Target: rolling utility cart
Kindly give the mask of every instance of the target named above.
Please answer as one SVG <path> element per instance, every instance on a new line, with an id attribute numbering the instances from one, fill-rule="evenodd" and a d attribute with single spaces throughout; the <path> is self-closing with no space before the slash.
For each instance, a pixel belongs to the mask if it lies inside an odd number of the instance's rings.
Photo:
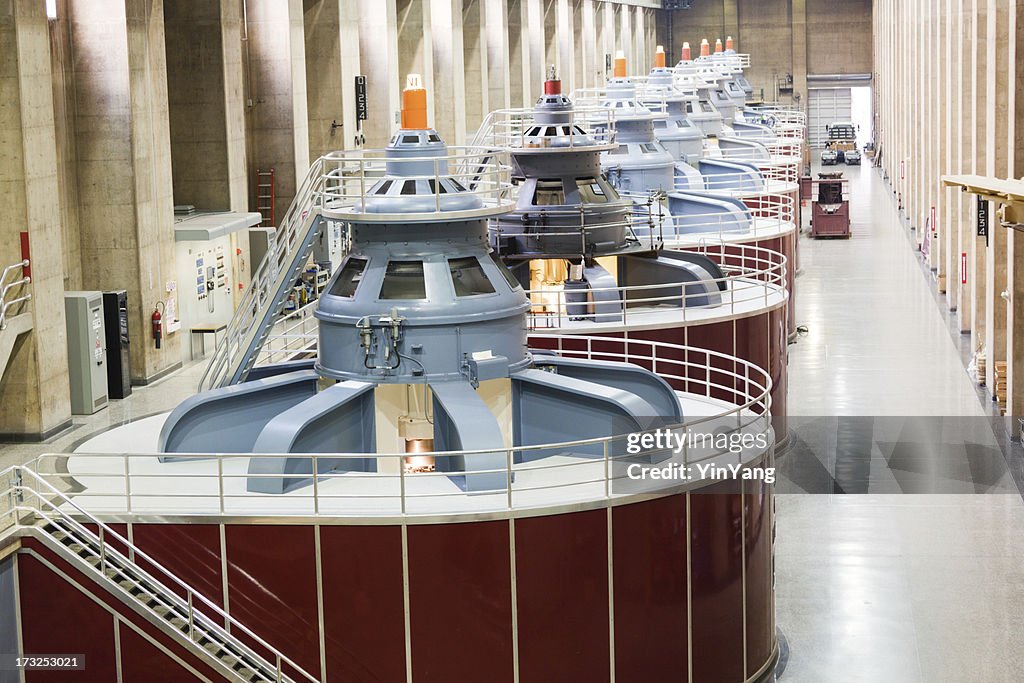
<path id="1" fill-rule="evenodd" d="M 849 238 L 851 234 L 850 229 L 849 189 L 848 179 L 844 178 L 842 173 L 819 173 L 818 179 L 812 181 L 812 203 L 811 236 L 815 238 Z"/>

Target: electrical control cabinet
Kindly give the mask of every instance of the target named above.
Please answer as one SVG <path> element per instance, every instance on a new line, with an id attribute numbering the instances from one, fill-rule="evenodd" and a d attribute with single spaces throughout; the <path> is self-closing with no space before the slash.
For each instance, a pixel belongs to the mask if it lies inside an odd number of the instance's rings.
<path id="1" fill-rule="evenodd" d="M 99 291 L 65 292 L 65 306 L 68 346 L 69 373 L 72 414 L 83 415 L 94 414 L 108 403 L 107 385 L 106 354 L 103 296 Z"/>
<path id="2" fill-rule="evenodd" d="M 123 399 L 131 394 L 129 350 L 128 313 L 127 291 L 122 290 L 103 293 L 103 304 L 104 308 L 108 397 L 112 399 Z"/>

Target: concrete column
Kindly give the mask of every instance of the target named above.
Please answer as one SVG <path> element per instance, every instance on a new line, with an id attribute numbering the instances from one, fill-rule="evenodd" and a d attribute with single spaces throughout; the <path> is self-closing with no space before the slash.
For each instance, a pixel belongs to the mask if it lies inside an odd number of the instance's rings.
<path id="1" fill-rule="evenodd" d="M 597 81 L 597 87 L 603 87 L 607 80 L 612 75 L 608 65 L 609 59 L 613 58 L 616 51 L 616 36 L 614 7 L 613 3 L 597 3 L 598 44 L 599 48 L 597 58 L 600 74 Z"/>
<path id="2" fill-rule="evenodd" d="M 930 82 L 927 75 L 931 61 L 928 44 L 928 22 L 933 0 L 920 0 L 920 12 L 918 20 L 919 38 L 916 42 L 917 46 L 918 66 L 917 76 L 920 98 L 918 105 L 919 114 L 915 146 L 918 151 L 916 162 L 916 216 L 915 221 L 919 242 L 922 246 L 927 235 L 929 214 L 928 171 L 930 155 L 934 141 L 929 132 Z"/>
<path id="3" fill-rule="evenodd" d="M 356 0 L 318 0 L 307 4 L 304 15 L 305 71 L 308 85 L 307 100 L 310 158 L 315 159 L 330 151 L 356 148 L 360 145 L 362 131 L 356 115 L 355 98 L 355 77 L 360 74 L 358 22 L 358 8 Z"/>
<path id="4" fill-rule="evenodd" d="M 598 26 L 594 0 L 581 0 L 581 23 L 582 29 L 580 33 L 582 40 L 582 48 L 580 52 L 582 59 L 582 79 L 579 85 L 584 88 L 596 88 L 602 79 L 604 57 L 598 38 Z"/>
<path id="5" fill-rule="evenodd" d="M 252 170 L 274 168 L 275 198 L 274 222 L 279 225 L 295 196 L 296 189 L 305 177 L 310 163 L 310 153 L 305 58 L 303 0 L 247 0 L 247 27 L 250 121 L 250 157 Z"/>
<path id="6" fill-rule="evenodd" d="M 427 120 L 432 124 L 436 121 L 435 108 L 438 102 L 434 86 L 433 43 L 431 0 L 397 0 L 397 11 L 398 69 L 399 92 L 404 87 L 406 76 L 411 73 L 419 74 L 428 93 L 427 100 Z M 400 115 L 400 106 L 391 127 L 392 132 L 398 126 Z"/>
<path id="7" fill-rule="evenodd" d="M 398 24 L 396 0 L 357 0 L 359 48 L 359 59 L 362 71 L 367 77 L 368 120 L 362 123 L 366 147 L 378 148 L 386 144 L 397 127 L 400 114 L 400 92 L 404 77 L 400 73 L 398 50 L 398 33 L 395 28 Z"/>
<path id="8" fill-rule="evenodd" d="M 543 60 L 543 73 L 545 77 L 550 66 L 554 64 L 561 74 L 560 34 L 558 16 L 559 10 L 558 6 L 559 0 L 542 0 L 544 45 Z"/>
<path id="9" fill-rule="evenodd" d="M 1024 417 L 1024 233 L 1011 229 L 995 228 L 1006 232 L 1007 244 L 1007 287 L 1009 298 L 1007 305 L 1007 328 L 1010 332 L 1007 336 L 1006 356 L 1008 360 L 1007 415 L 1010 419 L 1010 431 L 1013 438 L 1021 439 L 1020 419 Z M 1008 60 L 1009 119 L 1008 126 L 1008 143 L 1011 154 L 1009 161 L 1008 177 L 1019 177 L 1024 174 L 1024 151 L 1019 144 L 1014 144 L 1017 131 L 1024 130 L 1024 98 L 1016 94 L 1024 85 L 1024 69 L 1019 65 L 1024 47 L 1024 28 L 1019 24 L 1024 17 L 1017 2 L 1010 2 L 1007 8 L 1007 16 L 1011 53 Z M 1024 224 L 1024 206 L 1015 205 L 1007 209 L 1006 216 L 1007 222 Z"/>
<path id="10" fill-rule="evenodd" d="M 959 224 L 959 216 L 957 203 L 960 192 L 951 188 L 946 188 L 941 185 L 941 175 L 955 172 L 954 158 L 957 152 L 958 139 L 954 142 L 955 128 L 954 113 L 954 88 L 959 71 L 959 61 L 954 61 L 951 57 L 953 47 L 954 19 L 953 0 L 944 0 L 941 50 L 943 57 L 942 63 L 943 83 L 942 103 L 944 134 L 944 157 L 938 180 L 942 209 L 941 232 L 943 237 L 944 271 L 946 275 L 946 283 L 947 303 L 950 310 L 956 310 L 960 283 L 960 252 L 958 248 Z"/>
<path id="11" fill-rule="evenodd" d="M 340 131 L 342 149 L 354 149 L 363 145 L 365 134 L 362 123 L 357 117 L 355 94 L 355 77 L 361 75 L 366 75 L 361 62 L 360 49 L 360 29 L 358 0 L 340 0 L 339 24 L 340 38 L 341 66 L 340 71 L 343 95 L 341 100 L 342 122 L 343 127 Z"/>
<path id="12" fill-rule="evenodd" d="M 970 131 L 972 155 L 971 160 L 971 173 L 979 175 L 988 172 L 988 159 L 993 152 L 987 145 L 987 130 L 989 126 L 988 107 L 988 75 L 987 22 L 985 18 L 989 0 L 971 0 L 971 23 L 970 30 L 973 36 L 971 53 L 972 73 L 970 88 L 971 100 L 973 104 L 972 127 Z M 976 237 L 972 271 L 971 317 L 972 349 L 977 351 L 986 346 L 986 300 L 985 293 L 987 278 L 987 243 L 985 239 Z"/>
<path id="13" fill-rule="evenodd" d="M 1007 246 L 1007 275 L 1009 300 L 1007 304 L 1007 328 L 1016 332 L 1007 335 L 1007 406 L 1006 415 L 1011 418 L 1009 427 L 1013 437 L 1019 439 L 1021 435 L 1019 418 L 1024 417 L 1024 333 L 1020 332 L 1024 329 L 1024 233 L 997 227 L 994 229 L 1006 232 Z M 1011 222 L 1024 224 L 1024 206 L 1016 205 L 1007 208 L 1006 219 Z M 1022 85 L 1019 75 L 1017 85 Z M 1020 36 L 1020 27 L 1016 29 Z"/>
<path id="14" fill-rule="evenodd" d="M 589 68 L 589 64 L 593 59 L 592 47 L 588 45 L 588 40 L 592 42 L 593 36 L 585 36 L 584 29 L 583 8 L 587 0 L 569 0 L 569 8 L 573 37 L 573 43 L 571 51 L 572 73 L 572 78 L 571 82 L 573 90 L 585 87 L 585 78 Z M 591 51 L 587 51 L 589 46 Z"/>
<path id="15" fill-rule="evenodd" d="M 799 98 L 800 108 L 807 112 L 808 100 L 807 75 L 807 0 L 792 0 L 792 41 L 794 92 L 794 99 Z"/>
<path id="16" fill-rule="evenodd" d="M 634 52 L 633 47 L 632 14 L 630 6 L 618 5 L 616 8 L 618 12 L 619 27 L 618 30 L 617 50 L 622 50 L 627 59 L 627 74 L 632 75 L 639 73 L 637 70 L 639 65 Z"/>
<path id="17" fill-rule="evenodd" d="M 5 369 L 0 369 L 0 435 L 40 441 L 70 425 L 70 410 L 67 350 L 63 297 L 64 290 L 63 249 L 77 249 L 77 245 L 63 245 L 61 229 L 49 34 L 43 3 L 26 0 L 14 0 L 0 5 L 0 85 L 0 202 L 4 208 L 4 220 L 0 224 L 0 262 L 4 267 L 21 260 L 20 231 L 29 232 L 32 265 L 31 302 L 33 329 L 18 342 Z"/>
<path id="18" fill-rule="evenodd" d="M 989 154 L 987 175 L 1006 178 L 1011 170 L 1008 148 L 1012 128 L 1009 124 L 1009 92 L 1015 85 L 1011 69 L 1012 45 L 1009 39 L 1009 5 L 1014 0 L 989 0 L 987 18 L 988 60 L 988 125 L 986 131 L 988 149 L 993 153 Z M 990 392 L 994 392 L 995 361 L 1006 361 L 1007 337 L 1007 302 L 1000 296 L 1007 288 L 1007 231 L 999 228 L 990 229 L 989 246 L 986 253 L 986 281 L 985 304 L 987 357 L 986 378 Z"/>
<path id="19" fill-rule="evenodd" d="M 202 0 L 166 0 L 164 8 L 167 55 L 167 80 L 174 204 L 192 204 L 199 209 L 247 211 L 249 205 L 244 132 L 245 115 L 241 89 L 243 73 L 241 61 L 241 24 L 238 3 L 227 0 L 212 3 Z"/>
<path id="20" fill-rule="evenodd" d="M 492 107 L 490 103 L 490 92 L 487 44 L 486 18 L 484 8 L 484 0 L 465 0 L 462 13 L 463 35 L 463 52 L 464 72 L 463 79 L 465 90 L 464 101 L 466 140 L 470 139 L 490 110 L 499 107 Z"/>
<path id="21" fill-rule="evenodd" d="M 723 0 L 723 28 L 726 35 L 720 36 L 724 42 L 728 35 L 732 35 L 737 41 L 739 38 L 739 21 L 738 4 L 737 0 Z"/>
<path id="22" fill-rule="evenodd" d="M 556 5 L 557 66 L 564 89 L 571 93 L 576 88 L 576 59 L 574 59 L 575 43 L 576 43 L 573 16 L 573 7 L 569 0 L 557 0 Z"/>
<path id="23" fill-rule="evenodd" d="M 523 43 L 527 47 L 524 51 L 523 68 L 524 77 L 523 82 L 524 91 L 523 96 L 523 106 L 530 106 L 535 99 L 542 92 L 545 69 L 545 48 L 546 42 L 543 0 L 522 0 Z"/>
<path id="24" fill-rule="evenodd" d="M 433 78 L 433 87 L 428 96 L 434 103 L 434 116 L 431 121 L 443 139 L 450 144 L 465 145 L 467 86 L 463 29 L 463 0 L 429 0 Z M 474 87 L 476 100 L 475 116 L 479 116 L 482 92 L 478 63 Z"/>
<path id="25" fill-rule="evenodd" d="M 162 0 L 99 0 L 87 3 L 68 2 L 75 84 L 79 206 L 82 243 L 83 285 L 86 289 L 124 289 L 128 291 L 130 336 L 137 341 L 131 345 L 131 374 L 134 381 L 147 382 L 180 365 L 182 333 L 166 335 L 160 350 L 155 348 L 150 335 L 150 316 L 158 301 L 164 300 L 176 273 L 173 221 L 172 173 Z"/>
<path id="26" fill-rule="evenodd" d="M 653 62 L 654 46 L 648 46 L 647 39 L 644 8 L 637 6 L 632 9 L 632 26 L 633 52 L 635 56 L 635 69 L 633 73 L 639 76 L 647 74 Z"/>
<path id="27" fill-rule="evenodd" d="M 488 85 L 488 97 L 489 109 L 506 109 L 511 107 L 510 81 L 511 77 L 511 64 L 509 51 L 510 35 L 509 18 L 510 20 L 509 4 L 507 0 L 483 0 L 483 22 L 485 29 L 486 51 L 486 78 Z"/>
<path id="28" fill-rule="evenodd" d="M 939 147 L 933 165 L 932 186 L 936 204 L 938 243 L 939 248 L 932 263 L 937 270 L 939 291 L 948 294 L 952 291 L 954 295 L 959 271 L 953 269 L 951 236 L 955 234 L 949 209 L 949 190 L 942 186 L 941 177 L 951 169 L 949 161 L 951 144 L 949 118 L 949 89 L 952 79 L 948 55 L 948 10 L 949 0 L 939 0 L 936 8 L 935 45 L 936 68 L 935 107 Z"/>
<path id="29" fill-rule="evenodd" d="M 954 78 L 953 93 L 954 105 L 956 151 L 954 156 L 955 172 L 959 174 L 968 174 L 972 172 L 974 151 L 972 142 L 974 121 L 974 109 L 970 94 L 974 77 L 970 70 L 972 66 L 972 55 L 976 47 L 972 27 L 971 0 L 954 0 L 955 19 L 954 42 L 963 47 Z M 967 254 L 967 283 L 957 288 L 956 306 L 958 323 L 961 333 L 970 333 L 972 321 L 971 315 L 972 293 L 976 278 L 973 265 L 978 248 L 975 237 L 976 231 L 971 212 L 973 198 L 963 193 L 957 193 L 955 210 L 958 215 L 958 252 Z"/>
<path id="30" fill-rule="evenodd" d="M 528 76 L 529 47 L 524 35 L 524 28 L 523 17 L 525 10 L 522 4 L 525 0 L 507 0 L 508 11 L 507 15 L 509 52 L 508 71 L 510 87 L 510 99 L 512 107 L 522 107 L 526 105 L 524 101 L 524 94 L 528 89 L 524 85 Z"/>

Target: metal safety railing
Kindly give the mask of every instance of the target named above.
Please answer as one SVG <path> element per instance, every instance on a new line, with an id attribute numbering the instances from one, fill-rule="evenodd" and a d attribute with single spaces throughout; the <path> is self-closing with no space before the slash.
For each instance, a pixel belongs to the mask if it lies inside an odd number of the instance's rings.
<path id="1" fill-rule="evenodd" d="M 673 215 L 664 208 L 661 217 L 661 241 L 665 246 L 674 248 L 677 244 L 694 244 L 701 240 L 725 242 L 741 239 L 772 237 L 793 229 L 795 225 L 795 198 L 789 194 L 765 191 L 734 193 L 734 198 L 741 200 L 746 208 L 746 215 L 740 213 L 740 209 L 730 212 L 710 212 Z M 644 200 L 646 196 L 623 193 L 623 197 L 631 197 L 638 201 Z M 793 191 L 798 189 L 794 183 Z"/>
<path id="2" fill-rule="evenodd" d="M 759 142 L 755 140 L 742 138 L 731 138 L 747 144 L 728 147 L 718 147 L 713 150 L 713 155 L 727 160 L 746 161 L 758 164 L 784 164 L 799 163 L 803 153 L 803 141 L 794 139 L 778 138 L 773 142 Z"/>
<path id="3" fill-rule="evenodd" d="M 335 218 L 364 221 L 380 221 L 409 220 L 414 214 L 417 220 L 428 220 L 434 215 L 452 220 L 491 214 L 511 208 L 511 168 L 507 151 L 485 146 L 447 146 L 445 154 L 436 156 L 405 156 L 389 158 L 387 150 L 352 150 L 332 152 L 321 158 L 322 168 L 321 190 L 325 214 Z M 396 194 L 377 184 L 387 173 L 389 165 L 401 169 L 400 187 Z M 369 211 L 373 201 L 385 202 L 399 199 L 404 206 L 391 213 L 379 204 Z M 425 184 L 429 191 L 403 192 L 407 183 Z M 472 206 L 466 201 L 472 198 L 479 200 L 479 206 Z"/>
<path id="4" fill-rule="evenodd" d="M 270 331 L 280 315 L 292 285 L 300 274 L 310 256 L 319 226 L 319 214 L 324 185 L 323 160 L 318 158 L 311 166 L 273 238 L 272 247 L 254 272 L 241 302 L 236 309 L 221 340 L 217 345 L 199 384 L 200 391 L 228 385 L 241 381 L 252 367 Z"/>
<path id="5" fill-rule="evenodd" d="M 298 681 L 317 683 L 317 679 L 250 629 L 164 567 L 160 563 L 55 487 L 47 478 L 29 466 L 11 466 L 0 473 L 3 488 L 0 497 L 7 505 L 0 515 L 0 544 L 27 535 L 35 537 L 86 574 L 99 578 L 108 590 L 144 610 L 150 619 L 168 623 L 195 653 L 214 661 L 236 674 L 245 673 L 247 679 L 279 683 Z M 268 658 L 246 643 L 241 635 L 268 654 Z"/>
<path id="6" fill-rule="evenodd" d="M 560 120 L 556 123 L 536 123 L 534 108 L 503 109 L 490 112 L 481 124 L 470 145 L 516 150 L 520 149 L 541 148 L 545 145 L 556 145 L 559 149 L 614 144 L 616 134 L 614 118 L 611 111 L 599 106 L 576 103 L 572 111 L 556 113 Z"/>
<path id="7" fill-rule="evenodd" d="M 599 235 L 598 239 L 607 239 L 606 235 L 620 229 L 629 243 L 640 249 L 656 250 L 662 247 L 662 227 L 666 217 L 665 209 L 657 193 L 645 195 L 623 195 L 622 198 L 631 200 L 633 204 L 625 206 L 621 219 L 609 220 L 604 216 L 595 217 L 587 208 L 593 209 L 594 205 L 580 205 L 574 208 L 537 206 L 517 217 L 515 222 L 523 227 L 513 228 L 496 220 L 490 221 L 489 230 L 492 244 L 498 244 L 499 255 L 503 251 L 500 245 L 507 240 L 543 241 L 557 239 L 566 243 L 577 242 L 575 246 L 579 255 L 589 253 L 590 236 Z M 523 252 L 530 253 L 527 247 Z"/>
<path id="8" fill-rule="evenodd" d="M 7 328 L 7 319 L 13 315 L 12 310 L 21 313 L 23 308 L 33 297 L 27 286 L 31 283 L 31 277 L 24 274 L 30 263 L 29 259 L 25 259 L 17 263 L 9 265 L 0 272 L 0 330 Z"/>
<path id="9" fill-rule="evenodd" d="M 315 351 L 318 334 L 318 322 L 313 314 L 319 302 L 315 300 L 302 307 L 283 316 L 275 325 L 274 329 L 267 337 L 258 357 L 255 365 L 272 364 L 290 361 Z"/>
<path id="10" fill-rule="evenodd" d="M 799 175 L 797 162 L 758 162 L 757 167 L 761 183 L 748 171 L 707 171 L 702 174 L 704 190 L 740 197 L 755 196 L 766 194 L 777 194 L 795 191 L 798 185 Z M 676 176 L 676 191 L 689 191 L 689 178 L 684 176 Z M 733 159 L 722 159 L 727 162 Z"/>
<path id="11" fill-rule="evenodd" d="M 44 454 L 31 463 L 32 470 L 53 472 L 44 476 L 64 486 L 71 477 L 78 483 L 72 513 L 82 508 L 92 514 L 114 514 L 120 520 L 186 517 L 192 520 L 204 515 L 258 518 L 263 521 L 279 518 L 311 517 L 408 518 L 433 519 L 435 515 L 498 513 L 612 499 L 624 494 L 617 488 L 629 478 L 620 466 L 636 454 L 623 452 L 628 434 L 526 446 L 420 453 L 415 455 L 466 463 L 466 467 L 442 471 L 409 473 L 404 466 L 408 453 L 214 454 L 175 454 L 184 458 L 176 463 L 159 463 L 157 453 L 86 453 L 71 455 L 66 472 L 54 472 L 54 459 L 69 457 L 61 454 Z M 701 413 L 666 427 L 696 432 L 710 430 L 760 435 L 767 440 L 771 434 L 771 378 L 758 364 L 714 351 L 675 344 L 588 336 L 530 333 L 531 345 L 568 357 L 633 363 L 650 369 L 671 384 L 685 402 L 684 413 L 699 402 Z M 247 470 L 251 458 L 308 458 L 308 475 L 250 474 Z M 304 479 L 309 484 L 283 495 L 247 492 L 245 483 L 253 478 Z M 501 474 L 506 484 L 492 491 L 476 491 L 469 495 L 451 481 L 454 477 Z M 680 461 L 690 464 L 737 456 L 733 452 L 711 445 L 678 453 Z M 345 473 L 337 461 L 370 459 L 372 471 Z M 501 456 L 499 465 L 474 470 L 474 456 Z M 554 453 L 584 455 L 537 459 Z"/>
<path id="12" fill-rule="evenodd" d="M 712 243 L 703 240 L 681 250 L 705 255 L 718 264 L 724 277 L 695 281 L 614 287 L 593 287 L 583 291 L 566 290 L 562 285 L 551 285 L 527 292 L 531 302 L 528 323 L 531 330 L 580 329 L 596 331 L 602 324 L 615 327 L 669 322 L 678 323 L 707 319 L 709 311 L 722 314 L 735 315 L 742 310 L 784 303 L 788 297 L 787 261 L 785 256 L 772 250 L 746 244 Z M 720 302 L 707 304 L 708 291 L 720 293 Z M 607 302 L 620 302 L 611 311 Z"/>

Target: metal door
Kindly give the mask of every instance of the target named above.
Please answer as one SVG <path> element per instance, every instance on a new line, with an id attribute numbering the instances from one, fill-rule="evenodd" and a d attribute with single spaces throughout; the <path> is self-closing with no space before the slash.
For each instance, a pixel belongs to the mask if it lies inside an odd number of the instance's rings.
<path id="1" fill-rule="evenodd" d="M 816 149 L 822 148 L 827 138 L 826 125 L 835 122 L 850 122 L 852 118 L 852 99 L 851 88 L 809 88 L 808 117 L 808 139 L 810 147 Z"/>

